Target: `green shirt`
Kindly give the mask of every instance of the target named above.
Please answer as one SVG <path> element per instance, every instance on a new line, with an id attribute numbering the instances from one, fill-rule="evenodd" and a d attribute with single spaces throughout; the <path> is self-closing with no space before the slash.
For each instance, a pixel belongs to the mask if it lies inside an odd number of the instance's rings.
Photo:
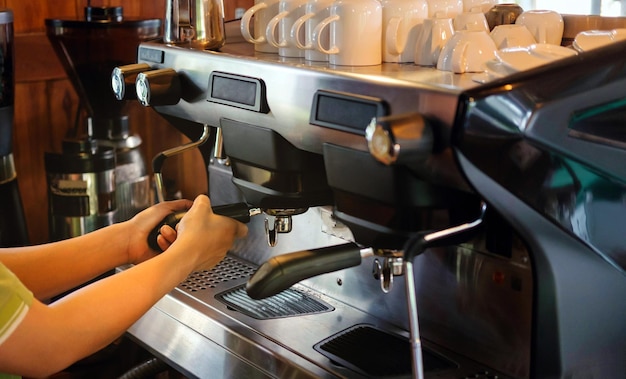
<path id="1" fill-rule="evenodd" d="M 0 261 L 0 345 L 9 337 L 25 316 L 33 300 L 33 295 L 13 273 L 5 266 Z M 15 378 L 20 378 L 18 377 L 0 373 L 0 379 Z"/>

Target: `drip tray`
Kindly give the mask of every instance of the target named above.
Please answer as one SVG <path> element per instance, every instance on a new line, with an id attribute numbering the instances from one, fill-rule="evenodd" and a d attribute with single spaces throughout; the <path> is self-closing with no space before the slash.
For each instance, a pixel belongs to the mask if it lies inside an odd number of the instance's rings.
<path id="1" fill-rule="evenodd" d="M 314 349 L 336 363 L 365 376 L 372 377 L 393 377 L 412 376 L 412 351 L 409 340 L 403 337 L 385 332 L 366 324 L 359 324 L 332 336 L 316 344 Z M 458 365 L 444 357 L 422 348 L 423 367 L 425 373 L 458 368 Z"/>
<path id="2" fill-rule="evenodd" d="M 244 286 L 240 286 L 216 295 L 216 299 L 230 307 L 250 317 L 261 320 L 320 313 L 332 311 L 333 307 L 303 292 L 290 288 L 275 295 L 261 300 L 256 300 L 249 297 L 246 292 Z"/>

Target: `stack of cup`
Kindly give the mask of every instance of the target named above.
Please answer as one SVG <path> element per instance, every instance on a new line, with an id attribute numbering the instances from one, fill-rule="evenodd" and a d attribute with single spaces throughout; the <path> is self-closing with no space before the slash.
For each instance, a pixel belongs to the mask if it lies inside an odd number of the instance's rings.
<path id="1" fill-rule="evenodd" d="M 494 41 L 498 50 L 509 48 L 522 47 L 529 46 L 536 43 L 535 38 L 525 25 L 517 24 L 504 24 L 502 25 L 498 25 L 491 31 L 490 36 Z"/>
<path id="2" fill-rule="evenodd" d="M 463 12 L 456 15 L 453 20 L 453 24 L 455 31 L 466 30 L 482 30 L 488 32 L 490 30 L 485 16 L 483 12 L 478 8 L 473 8 L 471 11 Z"/>
<path id="3" fill-rule="evenodd" d="M 533 35 L 537 43 L 544 44 L 561 45 L 564 28 L 564 22 L 562 17 L 558 12 L 550 10 L 528 10 L 530 11 L 525 11 L 518 16 L 515 23 L 519 25 L 524 25 Z"/>
<path id="4" fill-rule="evenodd" d="M 306 3 L 304 14 L 293 23 L 291 30 L 291 36 L 296 46 L 304 51 L 305 60 L 312 61 L 320 61 L 324 62 L 329 60 L 328 55 L 317 50 L 313 45 L 312 37 L 315 26 L 330 15 L 330 6 L 334 0 L 310 0 Z M 328 28 L 322 32 L 319 38 L 323 46 L 328 46 L 330 39 Z M 304 33 L 302 30 L 304 26 Z"/>
<path id="5" fill-rule="evenodd" d="M 495 59 L 497 49 L 494 42 L 486 30 L 458 30 L 444 46 L 438 59 L 437 65 L 437 69 L 444 71 L 450 71 L 454 73 L 479 72 L 485 71 L 485 63 L 490 60 Z"/>
<path id="6" fill-rule="evenodd" d="M 452 18 L 458 14 L 464 12 L 464 4 L 463 0 L 427 0 L 428 6 L 429 18 L 443 18 L 447 17 Z"/>
<path id="7" fill-rule="evenodd" d="M 240 27 L 243 38 L 255 46 L 255 51 L 265 53 L 277 53 L 278 49 L 268 43 L 265 34 L 266 29 L 269 22 L 278 12 L 279 0 L 255 0 L 255 4 L 244 13 L 241 19 Z M 250 30 L 252 26 L 254 33 Z"/>
<path id="8" fill-rule="evenodd" d="M 282 57 L 303 58 L 308 61 L 328 62 L 332 65 L 359 66 L 378 65 L 384 62 L 402 63 L 411 62 L 424 66 L 435 66 L 440 69 L 459 73 L 480 71 L 480 62 L 490 58 L 496 50 L 535 44 L 560 44 L 563 33 L 563 19 L 558 12 L 541 10 L 524 11 L 516 4 L 497 4 L 497 0 L 255 0 L 255 5 L 245 12 L 241 20 L 241 31 L 244 39 L 254 44 L 256 52 L 275 53 Z"/>
<path id="9" fill-rule="evenodd" d="M 299 48 L 294 39 L 300 38 L 305 34 L 302 30 L 296 35 L 292 35 L 292 27 L 295 21 L 305 14 L 305 8 L 308 0 L 279 0 L 278 13 L 268 21 L 265 36 L 268 43 L 272 46 L 278 49 L 278 55 L 282 57 L 305 57 L 305 50 Z"/>
<path id="10" fill-rule="evenodd" d="M 255 52 L 276 53 L 282 57 L 293 57 L 313 61 L 327 61 L 331 64 L 354 66 L 377 65 L 382 63 L 383 14 L 381 1 L 375 0 L 255 0 L 255 5 L 244 12 L 241 21 L 241 32 L 244 39 L 255 45 Z M 254 34 L 250 29 L 254 18 Z M 402 28 L 409 30 L 412 28 L 403 24 Z M 403 51 L 402 40 L 397 44 Z"/>
<path id="11" fill-rule="evenodd" d="M 428 3 L 424 0 L 383 0 L 383 36 L 382 45 L 384 62 L 400 63 L 413 62 L 418 35 L 424 19 L 428 18 Z"/>
<path id="12" fill-rule="evenodd" d="M 329 55 L 329 63 L 333 65 L 360 66 L 378 65 L 382 63 L 382 5 L 379 0 L 337 0 L 329 7 L 329 16 L 322 20 L 315 26 L 311 37 L 313 47 L 320 52 Z M 329 43 L 325 47 L 323 35 L 327 29 L 329 34 Z"/>
<path id="13" fill-rule="evenodd" d="M 475 12 L 486 13 L 497 4 L 498 4 L 498 0 L 463 0 L 463 12 Z"/>
<path id="14" fill-rule="evenodd" d="M 444 14 L 438 14 L 437 17 L 431 17 L 424 20 L 417 40 L 414 58 L 415 64 L 423 66 L 433 66 L 437 65 L 440 53 L 447 42 L 454 34 L 453 18 L 448 17 Z"/>

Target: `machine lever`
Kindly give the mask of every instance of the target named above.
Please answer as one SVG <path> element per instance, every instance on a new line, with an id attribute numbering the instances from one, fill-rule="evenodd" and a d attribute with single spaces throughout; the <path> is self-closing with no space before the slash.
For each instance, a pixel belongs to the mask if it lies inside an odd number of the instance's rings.
<path id="1" fill-rule="evenodd" d="M 363 257 L 372 256 L 374 253 L 372 248 L 361 248 L 354 244 L 351 243 L 316 249 L 300 251 L 273 257 L 261 265 L 248 281 L 246 285 L 247 294 L 252 298 L 257 300 L 269 297 L 277 294 L 302 280 L 322 274 L 360 265 Z"/>
<path id="2" fill-rule="evenodd" d="M 259 208 L 250 208 L 248 204 L 244 203 L 237 203 L 233 204 L 229 204 L 212 207 L 213 212 L 216 214 L 232 218 L 243 223 L 247 223 L 250 221 L 250 217 L 262 213 Z M 160 222 L 157 225 L 150 233 L 148 237 L 148 244 L 154 251 L 162 252 L 162 249 L 158 245 L 157 238 L 160 233 L 160 230 L 163 225 L 168 225 L 174 229 L 186 213 L 186 211 L 173 212 L 167 216 Z"/>

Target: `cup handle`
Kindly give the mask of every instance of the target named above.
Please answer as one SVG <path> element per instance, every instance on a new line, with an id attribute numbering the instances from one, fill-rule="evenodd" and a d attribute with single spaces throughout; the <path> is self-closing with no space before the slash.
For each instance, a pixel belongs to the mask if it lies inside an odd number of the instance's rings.
<path id="1" fill-rule="evenodd" d="M 467 70 L 467 66 L 466 53 L 468 45 L 469 45 L 467 41 L 463 41 L 461 45 L 457 46 L 453 49 L 452 60 L 452 69 L 454 73 L 463 73 Z"/>
<path id="2" fill-rule="evenodd" d="M 305 22 L 314 16 L 314 13 L 307 13 L 296 20 L 292 26 L 290 33 L 290 36 L 297 48 L 301 49 L 308 50 L 312 49 L 312 44 L 310 43 L 305 45 L 306 41 L 302 42 L 299 37 L 300 35 L 300 31 Z"/>
<path id="3" fill-rule="evenodd" d="M 243 38 L 247 41 L 251 43 L 261 43 L 265 42 L 265 36 L 262 35 L 257 38 L 253 36 L 250 30 L 251 19 L 254 14 L 258 11 L 267 7 L 267 3 L 259 3 L 248 9 L 244 14 L 241 19 L 240 28 Z"/>
<path id="4" fill-rule="evenodd" d="M 400 32 L 400 25 L 402 21 L 401 18 L 394 18 L 390 19 L 386 29 L 385 38 L 386 45 L 388 53 L 394 55 L 398 55 L 402 54 L 405 48 L 406 43 L 406 39 L 401 41 Z"/>
<path id="5" fill-rule="evenodd" d="M 326 49 L 322 44 L 322 40 L 320 37 L 324 29 L 329 26 L 333 22 L 337 21 L 341 18 L 337 15 L 331 15 L 320 22 L 315 28 L 312 35 L 312 43 L 313 47 L 322 53 L 327 54 L 335 54 L 339 53 L 339 48 L 335 46 L 329 46 L 329 49 Z"/>
<path id="6" fill-rule="evenodd" d="M 268 23 L 266 30 L 266 38 L 269 44 L 273 46 L 278 48 L 287 46 L 287 41 L 277 41 L 275 37 L 275 31 L 277 26 L 281 19 L 282 19 L 290 13 L 287 11 L 283 11 L 278 14 L 271 19 Z"/>

